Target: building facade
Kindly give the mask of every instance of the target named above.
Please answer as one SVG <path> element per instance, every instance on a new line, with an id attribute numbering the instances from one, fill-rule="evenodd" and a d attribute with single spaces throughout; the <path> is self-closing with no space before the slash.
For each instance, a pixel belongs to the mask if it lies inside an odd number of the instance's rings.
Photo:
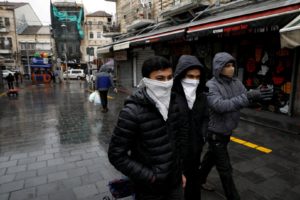
<path id="1" fill-rule="evenodd" d="M 81 48 L 83 55 L 82 63 L 90 63 L 98 67 L 101 63 L 97 56 L 97 49 L 100 47 L 105 46 L 112 43 L 112 38 L 110 37 L 106 37 L 106 34 L 111 32 L 113 30 L 111 30 L 114 25 L 112 20 L 112 15 L 109 14 L 103 11 L 96 11 L 96 12 L 89 14 L 88 13 L 85 17 L 85 39 L 82 43 Z"/>
<path id="2" fill-rule="evenodd" d="M 14 69 L 18 62 L 17 59 L 17 36 L 16 32 L 15 13 L 14 6 L 9 5 L 11 4 L 3 5 L 5 3 L 1 3 L 0 6 L 0 59 L 1 67 L 3 68 Z"/>
<path id="3" fill-rule="evenodd" d="M 44 70 L 52 70 L 52 60 L 53 56 L 52 49 L 52 45 L 53 43 L 51 35 L 50 26 L 27 26 L 27 28 L 21 32 L 23 33 L 18 34 L 18 48 L 20 53 L 21 61 L 21 68 L 23 68 L 23 72 L 27 77 L 31 76 L 31 73 L 37 70 L 43 71 Z M 33 62 L 33 59 L 38 55 L 44 55 L 43 62 L 38 64 Z"/>
<path id="4" fill-rule="evenodd" d="M 0 2 L 0 59 L 2 59 L 2 67 L 5 68 L 20 70 L 21 72 L 25 72 L 23 66 L 21 63 L 21 58 L 20 47 L 18 41 L 18 34 L 20 34 L 26 29 L 30 26 L 42 26 L 42 24 L 32 8 L 29 3 L 27 3 Z"/>
<path id="5" fill-rule="evenodd" d="M 52 33 L 55 43 L 57 60 L 62 61 L 66 63 L 67 62 L 70 67 L 79 65 L 82 58 L 82 54 L 80 50 L 80 46 L 83 39 L 84 41 L 84 10 L 83 5 L 75 2 L 52 2 L 51 5 L 51 15 Z"/>

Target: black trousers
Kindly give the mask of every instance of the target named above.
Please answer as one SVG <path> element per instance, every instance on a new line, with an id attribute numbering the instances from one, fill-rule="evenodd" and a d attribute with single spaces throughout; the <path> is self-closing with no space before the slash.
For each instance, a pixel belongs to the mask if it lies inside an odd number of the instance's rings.
<path id="1" fill-rule="evenodd" d="M 170 189 L 163 192 L 165 193 L 148 193 L 136 191 L 135 198 L 137 200 L 184 200 L 183 193 L 183 189 L 181 183 L 179 186 L 173 189 Z"/>
<path id="2" fill-rule="evenodd" d="M 186 185 L 184 190 L 184 194 L 185 200 L 201 200 L 201 183 L 199 171 L 199 167 L 200 163 L 196 165 L 197 164 L 190 163 L 190 165 L 186 167 L 185 173 L 186 179 Z M 199 159 L 200 161 L 200 157 L 199 155 Z"/>
<path id="3" fill-rule="evenodd" d="M 104 90 L 106 91 L 99 91 L 100 95 L 101 102 L 103 109 L 107 109 L 108 100 L 107 99 L 108 94 L 108 90 Z"/>
<path id="4" fill-rule="evenodd" d="M 8 84 L 8 88 L 10 89 L 14 89 L 14 87 L 13 82 L 7 82 Z"/>
<path id="5" fill-rule="evenodd" d="M 202 183 L 205 183 L 207 177 L 213 166 L 215 166 L 219 174 L 221 180 L 225 195 L 228 200 L 240 200 L 240 197 L 237 191 L 232 175 L 232 167 L 230 162 L 230 158 L 228 153 L 227 146 L 230 140 L 230 136 L 225 136 L 217 133 L 209 132 L 208 140 L 209 146 L 208 152 L 205 155 L 201 164 L 200 173 L 200 178 Z"/>

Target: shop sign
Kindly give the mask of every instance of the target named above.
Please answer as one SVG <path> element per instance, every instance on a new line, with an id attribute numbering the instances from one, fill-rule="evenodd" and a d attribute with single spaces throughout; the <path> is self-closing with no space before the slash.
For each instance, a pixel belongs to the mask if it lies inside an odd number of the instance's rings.
<path id="1" fill-rule="evenodd" d="M 212 31 L 214 33 L 212 34 L 227 33 L 237 31 L 246 30 L 248 29 L 248 25 L 246 24 L 239 24 L 241 25 L 237 25 L 223 28 L 219 29 L 216 29 Z"/>
<path id="2" fill-rule="evenodd" d="M 116 51 L 118 52 L 114 52 L 114 59 L 117 61 L 126 61 L 127 59 L 127 51 Z"/>

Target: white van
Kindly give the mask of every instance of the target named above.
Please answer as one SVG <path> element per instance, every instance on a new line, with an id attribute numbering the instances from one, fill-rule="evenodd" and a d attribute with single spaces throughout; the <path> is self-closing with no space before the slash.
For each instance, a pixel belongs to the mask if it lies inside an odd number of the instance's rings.
<path id="1" fill-rule="evenodd" d="M 83 69 L 71 69 L 69 70 L 67 71 L 69 72 L 65 72 L 63 73 L 63 77 L 65 80 L 68 76 L 69 79 L 77 79 L 79 80 L 85 78 L 86 75 L 85 74 Z"/>

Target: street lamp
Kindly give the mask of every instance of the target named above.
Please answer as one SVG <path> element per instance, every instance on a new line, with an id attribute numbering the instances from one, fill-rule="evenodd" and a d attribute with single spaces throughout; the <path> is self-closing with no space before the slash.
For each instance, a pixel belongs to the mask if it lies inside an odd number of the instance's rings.
<path id="1" fill-rule="evenodd" d="M 67 82 L 69 82 L 68 70 L 68 66 L 67 51 L 66 36 L 66 24 L 64 23 L 62 23 L 61 26 L 62 29 L 64 29 L 64 50 L 65 58 L 66 70 L 67 74 L 66 72 L 67 78 Z"/>

